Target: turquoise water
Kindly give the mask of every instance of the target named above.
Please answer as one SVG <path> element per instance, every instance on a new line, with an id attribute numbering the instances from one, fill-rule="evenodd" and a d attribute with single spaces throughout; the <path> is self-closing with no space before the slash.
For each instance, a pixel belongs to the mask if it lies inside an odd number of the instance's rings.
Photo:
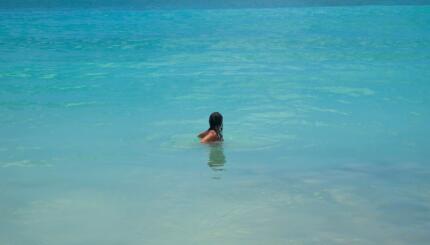
<path id="1" fill-rule="evenodd" d="M 430 6 L 351 6 L 266 9 L 164 10 L 75 9 L 71 10 L 3 10 L 0 15 L 0 243 L 5 245 L 116 244 L 428 244 L 430 240 L 430 150 L 428 145 L 430 110 Z M 224 114 L 224 143 L 212 146 L 199 144 L 196 134 L 208 127 L 208 116 L 213 110 Z"/>

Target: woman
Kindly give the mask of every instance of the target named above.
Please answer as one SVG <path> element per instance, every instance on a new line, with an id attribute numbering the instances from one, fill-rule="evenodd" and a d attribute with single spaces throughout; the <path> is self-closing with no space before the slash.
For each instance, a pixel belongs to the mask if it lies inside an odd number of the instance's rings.
<path id="1" fill-rule="evenodd" d="M 210 115 L 209 120 L 209 125 L 210 125 L 209 129 L 199 134 L 198 136 L 201 140 L 199 141 L 202 143 L 209 143 L 219 141 L 223 141 L 223 137 L 222 133 L 223 129 L 223 119 L 222 115 L 218 112 L 214 112 Z"/>

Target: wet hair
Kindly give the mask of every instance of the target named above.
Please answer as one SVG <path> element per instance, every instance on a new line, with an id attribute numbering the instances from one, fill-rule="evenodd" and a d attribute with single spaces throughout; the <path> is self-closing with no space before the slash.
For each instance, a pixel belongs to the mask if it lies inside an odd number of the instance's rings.
<path id="1" fill-rule="evenodd" d="M 223 116 L 218 112 L 214 112 L 210 115 L 209 120 L 209 124 L 210 126 L 208 130 L 214 130 L 217 134 L 220 140 L 223 140 L 223 134 L 222 136 L 223 126 Z"/>

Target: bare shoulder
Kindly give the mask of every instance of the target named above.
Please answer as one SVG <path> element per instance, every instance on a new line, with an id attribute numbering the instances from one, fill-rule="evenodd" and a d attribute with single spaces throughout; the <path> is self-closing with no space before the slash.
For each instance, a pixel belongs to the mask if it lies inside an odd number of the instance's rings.
<path id="1" fill-rule="evenodd" d="M 207 136 L 205 136 L 201 139 L 201 143 L 204 143 L 216 141 L 218 140 L 218 136 L 216 132 L 213 130 L 209 130 L 206 135 Z"/>
<path id="2" fill-rule="evenodd" d="M 203 138 L 208 134 L 208 130 L 201 132 L 198 136 L 199 138 Z"/>
<path id="3" fill-rule="evenodd" d="M 209 135 L 213 135 L 217 136 L 217 134 L 215 130 L 209 130 L 208 133 Z"/>

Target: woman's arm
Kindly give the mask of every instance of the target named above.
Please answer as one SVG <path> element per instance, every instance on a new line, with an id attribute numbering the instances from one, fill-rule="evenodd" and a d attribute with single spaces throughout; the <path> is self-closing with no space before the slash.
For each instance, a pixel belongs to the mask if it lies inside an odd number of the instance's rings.
<path id="1" fill-rule="evenodd" d="M 203 138 L 208 134 L 209 130 L 205 130 L 207 131 L 204 131 L 198 135 L 199 138 Z"/>
<path id="2" fill-rule="evenodd" d="M 207 131 L 206 135 L 202 138 L 200 142 L 203 143 L 213 142 L 218 140 L 218 136 L 217 136 L 216 132 L 215 132 L 211 130 L 212 131 Z"/>

